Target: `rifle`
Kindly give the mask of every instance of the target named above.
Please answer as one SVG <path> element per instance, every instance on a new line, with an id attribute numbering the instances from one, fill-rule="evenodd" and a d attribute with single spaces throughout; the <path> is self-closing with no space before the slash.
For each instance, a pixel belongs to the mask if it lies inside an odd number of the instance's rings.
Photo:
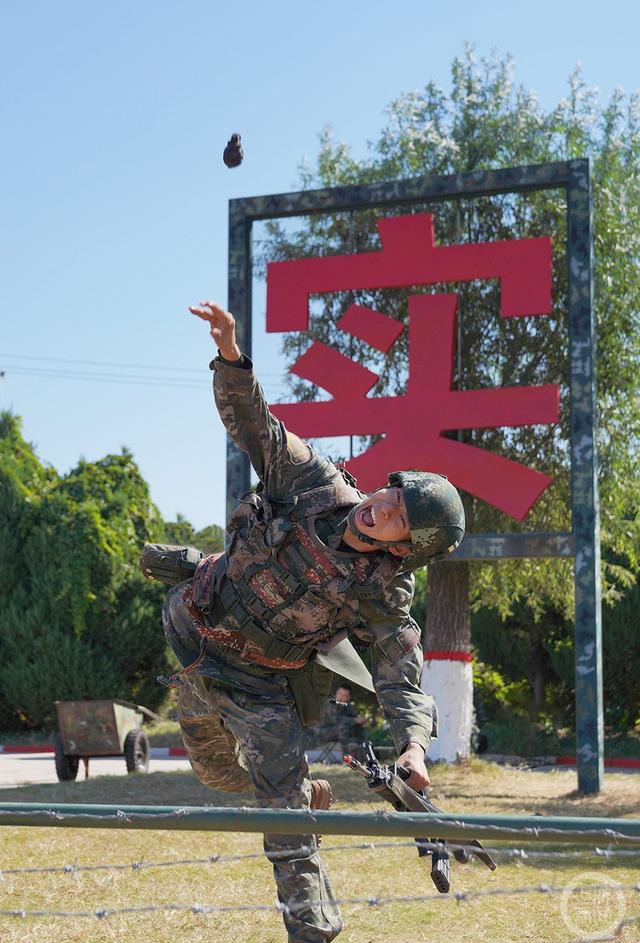
<path id="1" fill-rule="evenodd" d="M 426 790 L 417 792 L 405 783 L 411 772 L 395 763 L 391 766 L 381 765 L 375 755 L 371 742 L 365 742 L 364 747 L 364 764 L 348 754 L 344 756 L 344 763 L 352 769 L 367 778 L 369 788 L 378 793 L 398 811 L 422 812 L 443 814 L 441 810 L 434 806 L 430 801 Z M 447 843 L 441 839 L 427 840 L 416 837 L 415 841 L 419 857 L 431 856 L 431 878 L 438 892 L 445 894 L 450 890 L 450 861 Z M 466 845 L 492 871 L 496 869 L 497 865 L 478 840 L 470 840 Z M 457 862 L 465 863 L 470 859 L 466 848 L 457 848 L 452 851 Z"/>

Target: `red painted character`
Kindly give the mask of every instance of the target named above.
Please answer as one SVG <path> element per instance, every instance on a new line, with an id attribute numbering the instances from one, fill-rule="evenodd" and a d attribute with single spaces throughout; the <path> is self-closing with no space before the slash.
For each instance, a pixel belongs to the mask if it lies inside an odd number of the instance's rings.
<path id="1" fill-rule="evenodd" d="M 367 397 L 379 376 L 330 347 L 315 341 L 290 370 L 328 391 L 334 397 L 330 401 L 274 405 L 273 412 L 302 437 L 377 435 L 383 437 L 346 465 L 366 490 L 379 486 L 391 466 L 420 469 L 437 468 L 457 485 L 520 521 L 552 480 L 549 476 L 505 458 L 443 436 L 447 430 L 557 423 L 560 393 L 556 385 L 457 391 L 451 389 L 458 299 L 455 294 L 417 294 L 409 298 L 409 377 L 404 395 Z M 267 328 L 271 331 L 307 330 L 309 294 L 349 289 L 410 286 L 484 278 L 500 279 L 502 316 L 545 315 L 551 312 L 551 240 L 542 238 L 435 248 L 431 214 L 381 219 L 378 223 L 383 251 L 270 263 L 267 278 Z M 337 327 L 387 354 L 404 328 L 401 323 L 381 313 L 354 304 L 340 319 Z"/>

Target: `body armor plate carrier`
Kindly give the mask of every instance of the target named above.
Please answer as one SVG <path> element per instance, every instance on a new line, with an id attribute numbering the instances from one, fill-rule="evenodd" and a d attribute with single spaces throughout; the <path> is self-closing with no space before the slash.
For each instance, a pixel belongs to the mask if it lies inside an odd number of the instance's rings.
<path id="1" fill-rule="evenodd" d="M 194 623 L 204 645 L 207 638 L 236 650 L 249 659 L 271 667 L 284 670 L 302 668 L 315 651 L 329 658 L 340 643 L 351 648 L 345 637 L 365 623 L 359 612 L 359 599 L 380 597 L 403 566 L 400 559 L 386 552 L 346 553 L 330 550 L 316 534 L 315 520 L 342 508 L 346 511 L 366 498 L 339 470 L 328 484 L 285 500 L 271 501 L 261 491 L 246 493 L 228 523 L 229 545 L 226 553 L 205 556 L 197 563 L 188 600 Z M 186 578 L 185 565 L 194 567 L 197 551 L 179 557 L 174 579 L 168 579 L 154 563 L 160 556 L 163 570 L 179 548 L 147 545 L 143 557 L 145 575 L 173 582 Z M 417 644 L 420 638 L 412 622 L 404 624 L 397 633 L 378 644 L 395 661 Z M 203 646 L 200 655 L 185 671 L 196 670 L 205 654 Z"/>
<path id="2" fill-rule="evenodd" d="M 306 662 L 314 650 L 326 651 L 363 623 L 358 608 L 358 599 L 381 596 L 400 568 L 400 559 L 386 553 L 344 553 L 331 550 L 316 536 L 315 519 L 341 508 L 346 510 L 362 501 L 365 496 L 343 478 L 339 471 L 329 484 L 296 496 L 289 501 L 270 501 L 261 493 L 247 493 L 227 524 L 230 541 L 226 554 L 217 559 L 205 558 L 198 566 L 194 580 L 193 603 L 206 614 L 212 630 L 209 636 L 224 644 L 224 633 L 242 633 L 259 647 L 267 658 L 288 663 L 290 667 L 298 667 Z M 400 647 L 409 650 L 417 641 L 414 631 Z"/>

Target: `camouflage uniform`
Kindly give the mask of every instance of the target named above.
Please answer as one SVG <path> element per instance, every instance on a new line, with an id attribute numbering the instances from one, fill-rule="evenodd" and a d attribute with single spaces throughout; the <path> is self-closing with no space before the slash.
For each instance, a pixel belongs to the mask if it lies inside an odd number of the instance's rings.
<path id="1" fill-rule="evenodd" d="M 179 717 L 184 741 L 194 770 L 201 781 L 216 788 L 234 792 L 253 792 L 260 807 L 309 808 L 310 795 L 309 771 L 303 749 L 301 722 L 291 687 L 295 672 L 257 662 L 257 648 L 234 629 L 234 622 L 226 618 L 211 632 L 211 623 L 197 607 L 199 589 L 191 581 L 177 584 L 168 594 L 163 612 L 165 634 L 186 671 L 179 676 Z M 376 693 L 399 753 L 411 739 L 427 748 L 435 726 L 435 705 L 419 686 L 422 659 L 419 632 L 409 614 L 413 591 L 413 576 L 402 572 L 386 583 L 381 596 L 359 600 L 356 637 L 371 644 L 372 671 Z M 213 361 L 215 398 L 220 415 L 232 439 L 248 454 L 270 500 L 289 500 L 335 480 L 336 468 L 287 431 L 270 412 L 248 359 L 230 365 L 219 357 Z M 343 926 L 313 835 L 293 836 L 267 834 L 264 839 L 265 850 L 274 867 L 279 900 L 291 910 L 283 913 L 290 940 L 312 943 L 332 940 Z M 339 550 L 346 520 L 344 507 L 324 515 L 315 523 L 318 536 L 337 558 L 390 560 L 386 553 L 363 554 Z M 412 633 L 411 649 L 389 655 L 389 643 L 400 631 Z M 299 620 L 314 641 L 322 626 L 306 625 L 303 611 Z M 227 571 L 233 573 L 233 542 L 228 552 Z M 331 635 L 331 626 L 324 628 L 324 636 Z"/>

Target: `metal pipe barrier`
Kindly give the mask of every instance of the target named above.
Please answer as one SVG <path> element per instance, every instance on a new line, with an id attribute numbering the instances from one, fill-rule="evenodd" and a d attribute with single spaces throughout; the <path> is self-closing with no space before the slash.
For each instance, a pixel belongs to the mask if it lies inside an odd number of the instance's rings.
<path id="1" fill-rule="evenodd" d="M 434 838 L 457 841 L 475 838 L 509 841 L 592 844 L 596 839 L 611 844 L 640 845 L 640 820 L 574 817 L 463 815 L 376 811 L 364 813 L 281 809 L 152 806 L 123 806 L 88 804 L 0 803 L 0 825 L 219 831 L 273 833 L 298 835 L 311 833 L 419 838 Z"/>

